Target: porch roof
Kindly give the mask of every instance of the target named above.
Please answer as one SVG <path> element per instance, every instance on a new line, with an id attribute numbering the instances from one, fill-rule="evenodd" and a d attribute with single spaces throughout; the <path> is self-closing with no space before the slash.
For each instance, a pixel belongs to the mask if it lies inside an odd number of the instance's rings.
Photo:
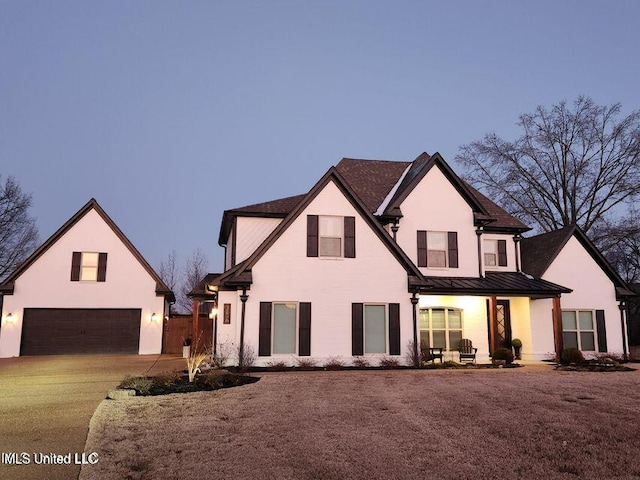
<path id="1" fill-rule="evenodd" d="M 458 295 L 462 294 L 477 295 L 520 296 L 527 296 L 537 298 L 553 297 L 565 293 L 570 293 L 572 290 L 563 286 L 541 279 L 536 279 L 522 272 L 486 272 L 486 276 L 482 278 L 478 277 L 425 277 L 426 281 L 416 285 L 422 294 L 449 294 Z"/>

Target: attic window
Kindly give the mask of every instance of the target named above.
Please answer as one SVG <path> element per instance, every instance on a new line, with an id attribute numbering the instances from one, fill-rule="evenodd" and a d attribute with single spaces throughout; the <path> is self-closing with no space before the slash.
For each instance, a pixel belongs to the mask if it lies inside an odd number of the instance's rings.
<path id="1" fill-rule="evenodd" d="M 72 257 L 71 281 L 96 282 L 106 282 L 107 253 L 89 252 L 73 252 Z"/>
<path id="2" fill-rule="evenodd" d="M 81 264 L 80 281 L 97 281 L 98 269 L 98 260 L 99 254 L 96 252 L 82 252 Z"/>

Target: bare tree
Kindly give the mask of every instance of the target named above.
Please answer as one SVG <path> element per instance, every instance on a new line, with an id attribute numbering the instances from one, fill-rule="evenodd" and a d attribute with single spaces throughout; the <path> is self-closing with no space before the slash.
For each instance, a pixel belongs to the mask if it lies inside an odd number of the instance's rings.
<path id="1" fill-rule="evenodd" d="M 28 211 L 31 206 L 31 195 L 23 193 L 21 187 L 13 177 L 8 177 L 3 185 L 0 185 L 0 281 L 10 274 L 37 247 L 38 234 L 34 218 L 29 216 Z"/>
<path id="2" fill-rule="evenodd" d="M 456 160 L 466 167 L 469 181 L 482 189 L 513 214 L 540 231 L 549 231 L 575 223 L 588 233 L 599 223 L 613 218 L 640 194 L 640 111 L 635 111 L 620 119 L 621 104 L 598 106 L 589 97 L 579 96 L 572 106 L 562 102 L 549 108 L 538 106 L 534 113 L 521 115 L 518 124 L 522 130 L 520 137 L 513 141 L 504 140 L 494 133 L 488 134 L 481 140 L 462 146 Z"/>
<path id="3" fill-rule="evenodd" d="M 598 239 L 599 247 L 609 262 L 618 272 L 626 282 L 640 282 L 640 211 L 632 208 L 627 215 L 615 221 L 606 221 L 594 228 L 594 236 Z"/>
<path id="4" fill-rule="evenodd" d="M 187 259 L 183 274 L 182 283 L 177 296 L 177 305 L 181 312 L 192 312 L 192 302 L 188 295 L 198 284 L 208 272 L 208 261 L 206 256 L 200 249 L 196 249 Z"/>
<path id="5" fill-rule="evenodd" d="M 177 254 L 174 249 L 167 257 L 166 260 L 161 261 L 158 273 L 161 278 L 170 289 L 175 293 L 180 277 L 180 269 L 177 258 Z"/>

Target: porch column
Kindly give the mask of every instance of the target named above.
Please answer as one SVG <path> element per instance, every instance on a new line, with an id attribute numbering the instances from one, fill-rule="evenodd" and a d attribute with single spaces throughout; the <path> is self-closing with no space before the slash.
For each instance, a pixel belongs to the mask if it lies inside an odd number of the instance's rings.
<path id="1" fill-rule="evenodd" d="M 413 313 L 413 357 L 417 365 L 414 366 L 419 366 L 420 362 L 418 359 L 420 358 L 418 352 L 418 347 L 417 324 L 417 307 L 419 300 L 415 292 L 414 291 L 411 300 L 412 307 Z"/>
<path id="2" fill-rule="evenodd" d="M 239 366 L 243 366 L 244 354 L 244 339 L 245 323 L 246 301 L 248 300 L 248 296 L 246 293 L 246 288 L 243 288 L 243 293 L 239 296 L 242 303 L 241 310 L 241 329 L 240 333 L 239 354 Z"/>
<path id="3" fill-rule="evenodd" d="M 479 227 L 476 231 L 477 239 L 477 243 L 478 265 L 478 269 L 479 277 L 482 278 L 484 277 L 484 273 L 483 264 L 484 262 L 482 252 L 482 242 L 481 237 L 483 232 Z"/>
<path id="4" fill-rule="evenodd" d="M 200 301 L 196 299 L 193 300 L 192 323 L 192 344 L 197 341 L 199 334 L 199 313 Z M 196 347 L 191 347 L 194 348 Z"/>
<path id="5" fill-rule="evenodd" d="M 564 348 L 563 341 L 562 319 L 561 300 L 559 295 L 554 297 L 553 298 L 553 309 L 552 313 L 553 321 L 554 341 L 555 349 L 555 359 L 556 363 L 559 363 L 561 354 Z"/>
<path id="6" fill-rule="evenodd" d="M 619 303 L 620 316 L 621 330 L 622 334 L 623 352 L 623 358 L 626 362 L 628 360 L 627 349 L 627 334 L 626 336 L 627 329 L 625 324 L 625 320 L 626 302 L 621 300 Z"/>
<path id="7" fill-rule="evenodd" d="M 497 341 L 497 299 L 495 295 L 488 298 L 488 309 L 489 339 L 489 353 L 492 357 L 494 351 L 498 348 Z"/>

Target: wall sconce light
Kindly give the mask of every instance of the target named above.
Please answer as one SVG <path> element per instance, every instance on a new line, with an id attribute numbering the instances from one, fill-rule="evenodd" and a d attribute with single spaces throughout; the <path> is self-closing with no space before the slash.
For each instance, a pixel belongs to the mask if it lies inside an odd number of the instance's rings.
<path id="1" fill-rule="evenodd" d="M 7 314 L 5 318 L 5 322 L 9 324 L 14 324 L 15 322 L 15 318 L 12 312 L 11 312 Z"/>
<path id="2" fill-rule="evenodd" d="M 155 312 L 151 315 L 151 322 L 157 322 L 159 317 L 158 316 Z"/>
<path id="3" fill-rule="evenodd" d="M 218 309 L 215 307 L 211 309 L 209 316 L 210 319 L 214 319 L 216 318 L 218 313 Z"/>

